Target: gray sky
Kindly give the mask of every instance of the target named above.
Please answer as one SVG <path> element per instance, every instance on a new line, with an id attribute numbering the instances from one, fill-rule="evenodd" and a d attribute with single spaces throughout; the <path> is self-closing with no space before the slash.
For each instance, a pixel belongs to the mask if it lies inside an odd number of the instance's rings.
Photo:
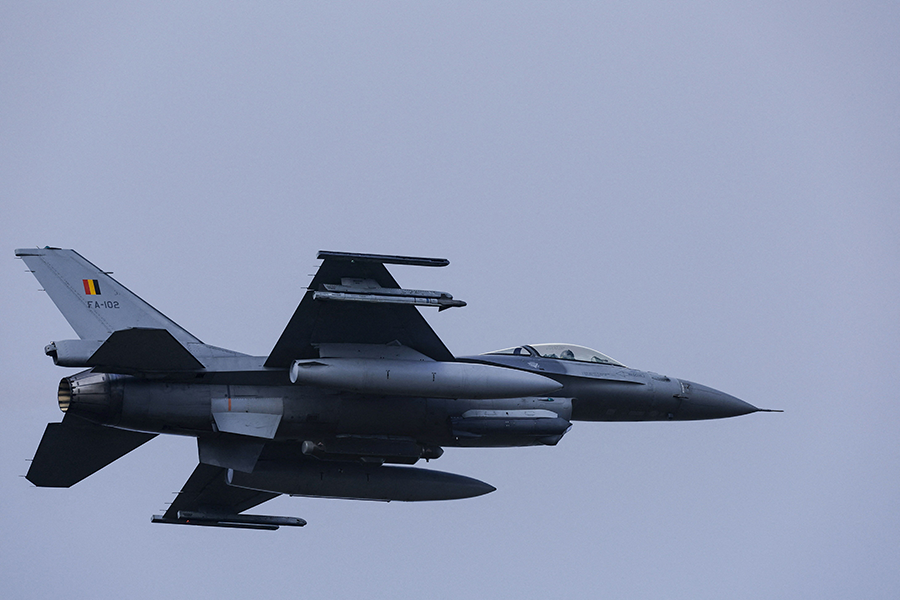
<path id="1" fill-rule="evenodd" d="M 900 429 L 896 415 L 900 328 L 897 302 L 900 280 L 900 8 L 896 2 L 755 2 L 740 3 L 370 3 L 4 3 L 0 8 L 0 221 L 4 252 L 1 455 L 0 588 L 8 598 L 314 597 L 523 598 L 896 598 L 900 592 Z M 322 249 L 448 257 L 449 269 L 393 268 L 402 286 L 448 290 L 470 306 L 425 316 L 454 353 L 465 355 L 523 343 L 567 341 L 595 347 L 634 367 L 705 383 L 758 405 L 787 411 L 698 423 L 578 423 L 557 448 L 450 449 L 433 467 L 483 479 L 499 491 L 473 500 L 418 505 L 279 498 L 256 511 L 306 517 L 307 528 L 273 533 L 150 525 L 197 464 L 191 439 L 159 438 L 68 490 L 36 489 L 22 478 L 47 422 L 60 420 L 54 394 L 63 370 L 42 354 L 45 343 L 75 336 L 12 250 L 30 245 L 73 247 L 207 343 L 267 355 L 296 306 Z"/>

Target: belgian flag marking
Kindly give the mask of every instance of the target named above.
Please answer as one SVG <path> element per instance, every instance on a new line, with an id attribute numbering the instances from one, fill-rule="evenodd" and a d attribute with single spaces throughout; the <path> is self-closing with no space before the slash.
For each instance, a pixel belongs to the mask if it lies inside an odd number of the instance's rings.
<path id="1" fill-rule="evenodd" d="M 84 290 L 86 295 L 99 295 L 101 294 L 98 280 L 83 279 Z"/>

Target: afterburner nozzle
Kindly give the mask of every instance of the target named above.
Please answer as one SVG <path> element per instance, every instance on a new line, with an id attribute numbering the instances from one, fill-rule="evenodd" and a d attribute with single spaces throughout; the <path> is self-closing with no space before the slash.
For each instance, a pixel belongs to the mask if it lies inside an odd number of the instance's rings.
<path id="1" fill-rule="evenodd" d="M 63 379 L 59 382 L 57 397 L 60 410 L 65 413 L 72 413 L 78 416 L 94 422 L 101 423 L 108 422 L 118 411 L 111 389 L 111 382 L 118 376 L 111 374 L 86 371 Z"/>

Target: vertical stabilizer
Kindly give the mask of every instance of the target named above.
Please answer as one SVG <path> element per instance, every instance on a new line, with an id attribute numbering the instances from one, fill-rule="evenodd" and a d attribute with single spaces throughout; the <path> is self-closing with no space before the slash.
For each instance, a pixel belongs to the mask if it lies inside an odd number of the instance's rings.
<path id="1" fill-rule="evenodd" d="M 183 344 L 199 343 L 199 340 L 73 250 L 46 247 L 39 249 L 16 249 L 16 257 L 21 257 L 60 311 L 81 339 L 96 340 L 105 340 L 115 331 L 132 328 L 165 329 L 177 340 Z"/>

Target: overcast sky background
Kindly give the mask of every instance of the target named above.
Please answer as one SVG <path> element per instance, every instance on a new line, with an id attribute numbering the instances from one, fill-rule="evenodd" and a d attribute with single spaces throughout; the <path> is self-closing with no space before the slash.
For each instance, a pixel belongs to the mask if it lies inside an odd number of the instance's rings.
<path id="1" fill-rule="evenodd" d="M 5 598 L 319 597 L 444 598 L 897 598 L 900 594 L 900 454 L 897 392 L 900 356 L 900 6 L 895 2 L 819 2 L 477 3 L 4 2 L 0 7 L 0 228 L 3 249 L 0 453 L 0 590 Z M 471 354 L 524 343 L 567 341 L 594 347 L 631 366 L 704 383 L 761 406 L 786 412 L 695 423 L 577 423 L 557 448 L 451 449 L 432 467 L 486 480 L 499 490 L 477 500 L 416 504 L 278 498 L 255 512 L 302 516 L 308 527 L 265 532 L 150 525 L 198 461 L 193 439 L 159 438 L 68 490 L 37 489 L 22 478 L 47 422 L 61 419 L 55 399 L 58 378 L 75 371 L 52 366 L 43 345 L 75 335 L 12 250 L 43 244 L 74 248 L 208 344 L 268 355 L 316 269 L 318 249 L 448 257 L 448 269 L 392 268 L 401 286 L 446 290 L 470 306 L 425 316 L 454 354 Z"/>

